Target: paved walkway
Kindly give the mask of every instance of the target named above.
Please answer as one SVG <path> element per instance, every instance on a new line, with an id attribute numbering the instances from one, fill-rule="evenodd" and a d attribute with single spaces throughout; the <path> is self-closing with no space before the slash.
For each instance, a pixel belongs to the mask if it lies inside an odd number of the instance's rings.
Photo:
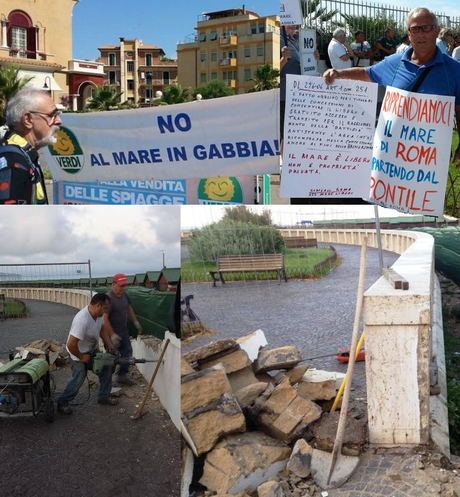
<path id="1" fill-rule="evenodd" d="M 153 496 L 178 497 L 180 493 L 180 434 L 171 421 L 167 413 L 158 400 L 149 400 L 148 413 L 140 420 L 134 421 L 130 418 L 137 410 L 147 383 L 134 369 L 131 373 L 138 385 L 124 389 L 130 397 L 122 395 L 118 407 L 97 405 L 96 389 L 92 389 L 88 401 L 88 387 L 86 382 L 74 402 L 80 405 L 70 417 L 56 412 L 54 423 L 48 424 L 42 415 L 37 418 L 0 418 L 0 495 L 7 497 L 138 497 Z M 30 318 L 0 323 L 2 359 L 6 357 L 9 348 L 38 338 L 66 340 L 71 321 L 77 310 L 67 306 L 36 301 L 26 301 L 30 311 Z M 63 391 L 70 377 L 70 366 L 53 372 L 57 394 Z"/>
<path id="2" fill-rule="evenodd" d="M 264 332 L 270 348 L 288 345 L 295 345 L 301 350 L 303 359 L 336 353 L 338 348 L 350 346 L 356 306 L 360 256 L 360 247 L 336 244 L 335 247 L 343 262 L 326 276 L 318 280 L 291 280 L 280 285 L 275 281 L 263 281 L 229 282 L 214 288 L 211 283 L 182 284 L 182 295 L 194 294 L 194 299 L 191 303 L 192 308 L 204 323 L 218 333 L 194 341 L 190 346 L 182 347 L 184 351 L 201 346 L 219 338 L 238 338 L 261 328 Z M 368 248 L 365 289 L 369 288 L 379 277 L 379 262 L 377 249 Z M 346 364 L 341 364 L 333 357 L 307 361 L 312 367 L 333 371 L 346 372 Z M 356 363 L 354 385 L 356 390 L 354 396 L 360 398 L 365 396 L 364 362 Z M 398 254 L 384 251 L 384 265 L 391 265 L 397 260 Z"/>

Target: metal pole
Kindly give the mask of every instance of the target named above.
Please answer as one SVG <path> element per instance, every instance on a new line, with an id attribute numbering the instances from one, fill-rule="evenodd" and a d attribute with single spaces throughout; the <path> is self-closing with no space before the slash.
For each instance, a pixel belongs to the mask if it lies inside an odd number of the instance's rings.
<path id="1" fill-rule="evenodd" d="M 379 258 L 380 273 L 382 276 L 383 272 L 383 255 L 381 237 L 380 223 L 379 219 L 378 206 L 374 204 L 375 219 L 376 229 Z"/>
<path id="2" fill-rule="evenodd" d="M 91 298 L 93 296 L 92 289 L 92 281 L 91 268 L 91 264 L 90 260 L 88 260 L 89 274 L 89 278 L 90 294 Z"/>

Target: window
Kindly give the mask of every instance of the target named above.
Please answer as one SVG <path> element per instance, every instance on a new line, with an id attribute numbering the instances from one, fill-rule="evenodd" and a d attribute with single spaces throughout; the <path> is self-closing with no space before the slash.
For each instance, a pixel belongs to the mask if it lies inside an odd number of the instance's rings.
<path id="1" fill-rule="evenodd" d="M 165 84 L 169 84 L 170 82 L 170 76 L 169 71 L 163 71 L 163 83 Z"/>
<path id="2" fill-rule="evenodd" d="M 116 54 L 114 53 L 109 53 L 108 57 L 109 61 L 109 66 L 115 66 L 116 64 Z"/>
<path id="3" fill-rule="evenodd" d="M 148 88 L 146 89 L 145 90 L 145 98 L 150 100 L 152 98 L 153 90 L 149 88 Z"/>
<path id="4" fill-rule="evenodd" d="M 127 71 L 129 72 L 133 72 L 134 70 L 134 61 L 127 61 Z"/>
<path id="5" fill-rule="evenodd" d="M 250 52 L 250 48 L 244 48 L 244 57 L 247 58 L 251 56 Z"/>
<path id="6" fill-rule="evenodd" d="M 134 81 L 135 80 L 129 79 L 127 81 L 127 86 L 128 90 L 134 90 Z"/>
<path id="7" fill-rule="evenodd" d="M 145 65 L 147 66 L 151 66 L 152 64 L 152 55 L 151 53 L 147 53 L 146 55 L 145 53 Z"/>
<path id="8" fill-rule="evenodd" d="M 256 34 L 257 32 L 257 25 L 254 24 L 250 26 L 250 34 Z"/>
<path id="9" fill-rule="evenodd" d="M 217 52 L 211 52 L 211 62 L 216 62 L 217 60 Z"/>
<path id="10" fill-rule="evenodd" d="M 211 31 L 210 36 L 210 41 L 215 41 L 217 38 L 217 31 Z"/>
<path id="11" fill-rule="evenodd" d="M 116 82 L 116 72 L 114 71 L 109 71 L 109 75 L 108 80 L 109 78 L 109 83 L 110 85 L 114 85 Z"/>
<path id="12" fill-rule="evenodd" d="M 259 46 L 258 48 L 257 46 L 257 56 L 260 57 L 264 55 L 264 48 L 263 46 Z"/>
<path id="13" fill-rule="evenodd" d="M 199 41 L 202 42 L 206 41 L 206 34 L 205 32 L 201 32 L 199 35 Z"/>
<path id="14" fill-rule="evenodd" d="M 263 24 L 259 24 L 258 28 L 258 32 L 260 33 L 264 33 L 265 31 L 265 25 Z"/>
<path id="15" fill-rule="evenodd" d="M 249 69 L 245 69 L 244 72 L 244 80 L 247 81 L 251 78 L 251 70 Z"/>
<path id="16" fill-rule="evenodd" d="M 152 72 L 146 72 L 146 84 L 151 85 L 152 83 Z"/>
<path id="17" fill-rule="evenodd" d="M 218 74 L 216 72 L 212 72 L 211 75 L 211 80 L 214 80 L 218 78 Z"/>
<path id="18" fill-rule="evenodd" d="M 200 53 L 200 60 L 201 62 L 205 62 L 206 60 L 206 53 Z"/>
<path id="19" fill-rule="evenodd" d="M 36 58 L 36 32 L 31 19 L 28 15 L 21 11 L 11 11 L 8 17 L 7 43 L 10 48 L 10 56 Z"/>
<path id="20" fill-rule="evenodd" d="M 206 83 L 206 75 L 205 73 L 201 73 L 200 76 L 200 83 Z"/>
<path id="21" fill-rule="evenodd" d="M 237 51 L 229 51 L 229 58 L 232 59 L 232 58 L 236 59 L 237 57 Z"/>

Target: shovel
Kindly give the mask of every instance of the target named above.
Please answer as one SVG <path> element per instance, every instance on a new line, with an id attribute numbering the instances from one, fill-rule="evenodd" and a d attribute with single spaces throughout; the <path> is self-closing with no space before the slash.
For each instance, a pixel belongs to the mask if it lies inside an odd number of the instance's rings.
<path id="1" fill-rule="evenodd" d="M 336 437 L 332 453 L 327 452 L 315 449 L 313 451 L 311 465 L 311 473 L 316 483 L 323 489 L 331 489 L 339 487 L 348 480 L 357 467 L 359 462 L 359 457 L 351 456 L 343 456 L 341 452 L 344 436 L 348 406 L 352 381 L 358 337 L 363 300 L 365 272 L 367 249 L 367 236 L 364 236 L 362 243 L 357 303 L 351 344 L 350 349 L 350 356 L 347 371 L 347 378 L 339 420 Z"/>

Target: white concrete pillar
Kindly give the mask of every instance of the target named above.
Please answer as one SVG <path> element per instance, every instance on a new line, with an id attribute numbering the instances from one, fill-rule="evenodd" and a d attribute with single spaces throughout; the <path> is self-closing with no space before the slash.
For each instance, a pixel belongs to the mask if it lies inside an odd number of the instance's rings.
<path id="1" fill-rule="evenodd" d="M 417 233 L 417 240 L 398 260 L 393 266 L 394 270 L 409 282 L 409 291 L 395 290 L 383 276 L 365 293 L 364 304 L 364 323 L 366 358 L 366 372 L 369 432 L 370 443 L 382 446 L 389 445 L 415 445 L 429 443 L 429 378 L 430 338 L 432 311 L 432 296 L 434 239 L 429 234 Z"/>
<path id="2" fill-rule="evenodd" d="M 2 31 L 1 35 L 2 39 L 2 48 L 9 48 L 7 42 L 7 28 L 8 20 L 6 19 L 1 19 L 1 27 Z"/>

